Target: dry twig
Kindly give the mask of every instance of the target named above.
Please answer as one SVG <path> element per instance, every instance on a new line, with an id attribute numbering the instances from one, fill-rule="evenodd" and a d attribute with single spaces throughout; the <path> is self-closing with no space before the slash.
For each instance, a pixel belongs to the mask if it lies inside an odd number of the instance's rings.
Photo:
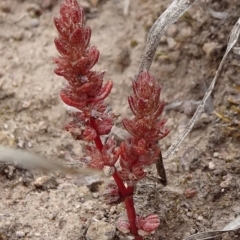
<path id="1" fill-rule="evenodd" d="M 163 158 L 167 158 L 177 149 L 184 139 L 186 137 L 193 127 L 195 123 L 200 116 L 203 111 L 205 103 L 212 92 L 214 88 L 216 81 L 219 76 L 222 69 L 224 63 L 227 57 L 227 56 L 236 43 L 239 37 L 240 31 L 240 17 L 232 29 L 229 39 L 227 48 L 223 57 L 220 63 L 217 71 L 210 85 L 197 109 L 192 118 L 186 126 L 184 131 L 183 132 L 179 137 L 176 142 L 172 144 L 166 153 L 163 157 Z"/>
<path id="2" fill-rule="evenodd" d="M 174 0 L 171 4 L 155 22 L 152 26 L 148 34 L 146 46 L 144 52 L 139 70 L 138 75 L 145 71 L 149 71 L 157 48 L 159 43 L 162 36 L 169 27 L 175 22 L 186 12 L 188 8 L 198 1 L 199 0 Z"/>
<path id="3" fill-rule="evenodd" d="M 146 45 L 145 49 L 139 70 L 138 75 L 145 71 L 149 71 L 157 48 L 160 40 L 165 31 L 175 22 L 180 18 L 183 13 L 187 11 L 188 8 L 194 4 L 198 0 L 174 0 L 172 3 L 164 12 L 155 22 L 149 31 Z M 227 49 L 221 61 L 217 71 L 214 78 L 211 83 L 203 98 L 196 111 L 192 118 L 186 126 L 185 129 L 174 144 L 172 144 L 166 153 L 162 158 L 168 158 L 179 146 L 191 130 L 203 111 L 205 106 L 206 102 L 211 94 L 215 85 L 216 81 L 220 74 L 223 65 L 226 59 L 228 54 L 233 47 L 236 43 L 239 36 L 240 28 L 240 18 L 232 29 L 229 40 Z"/>

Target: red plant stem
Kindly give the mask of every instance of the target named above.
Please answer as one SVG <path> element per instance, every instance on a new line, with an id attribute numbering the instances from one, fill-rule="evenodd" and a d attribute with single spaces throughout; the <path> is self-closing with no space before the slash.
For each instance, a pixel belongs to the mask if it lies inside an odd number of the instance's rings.
<path id="1" fill-rule="evenodd" d="M 101 152 L 103 148 L 103 146 L 102 142 L 99 136 L 98 134 L 97 136 L 94 140 L 96 146 Z"/>
<path id="2" fill-rule="evenodd" d="M 142 237 L 138 235 L 138 229 L 136 225 L 136 213 L 134 205 L 133 196 L 134 187 L 133 186 L 125 187 L 124 183 L 120 177 L 118 175 L 116 170 L 113 175 L 112 175 L 117 185 L 121 196 L 125 199 L 124 201 L 127 214 L 129 220 L 130 228 L 131 233 L 135 236 L 135 240 L 142 240 Z M 94 140 L 95 143 L 97 148 L 102 152 L 103 146 L 101 139 L 99 135 L 97 135 L 97 136 Z M 96 125 L 95 120 L 94 118 L 90 118 L 90 123 L 93 128 L 96 129 Z"/>
<path id="3" fill-rule="evenodd" d="M 134 236 L 138 236 L 138 229 L 136 225 L 136 213 L 134 205 L 133 196 L 128 196 L 127 198 L 126 196 L 125 202 L 125 206 L 127 213 L 130 226 L 130 230 L 131 232 Z"/>
<path id="4" fill-rule="evenodd" d="M 127 190 L 122 180 L 118 175 L 116 171 L 115 171 L 113 175 L 112 176 L 114 179 L 118 187 L 118 189 L 122 197 L 126 197 L 127 195 Z"/>
<path id="5" fill-rule="evenodd" d="M 121 196 L 125 198 L 124 203 L 125 201 L 125 206 L 129 222 L 130 226 L 130 230 L 133 235 L 135 236 L 135 240 L 140 240 L 143 239 L 139 236 L 137 231 L 138 229 L 136 225 L 136 213 L 134 205 L 133 196 L 133 192 L 134 188 L 133 186 L 126 188 L 122 180 L 118 175 L 116 171 L 113 175 L 113 177 L 118 187 Z"/>
<path id="6" fill-rule="evenodd" d="M 97 135 L 97 136 L 94 140 L 96 146 L 100 152 L 102 152 L 103 146 L 101 139 L 99 135 Z M 90 123 L 92 127 L 96 130 L 96 126 L 95 119 L 94 118 L 90 118 Z"/>

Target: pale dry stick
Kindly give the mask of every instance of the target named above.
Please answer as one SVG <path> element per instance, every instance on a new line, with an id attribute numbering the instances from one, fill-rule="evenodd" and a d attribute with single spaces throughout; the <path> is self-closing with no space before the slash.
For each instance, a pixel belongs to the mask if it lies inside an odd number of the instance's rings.
<path id="1" fill-rule="evenodd" d="M 0 162 L 11 163 L 13 163 L 19 166 L 21 166 L 27 169 L 32 169 L 50 171 L 48 172 L 57 171 L 61 171 L 62 173 L 69 174 L 76 174 L 82 176 L 93 174 L 102 174 L 101 171 L 94 170 L 87 168 L 72 168 L 65 166 L 59 162 L 47 159 L 41 156 L 22 150 L 8 147 L 0 145 Z"/>
<path id="2" fill-rule="evenodd" d="M 240 227 L 240 216 L 238 216 L 238 217 L 225 226 L 222 230 L 209 231 L 205 232 L 201 232 L 190 236 L 184 239 L 185 240 L 201 240 L 212 239 L 214 237 L 218 236 L 223 233 L 234 231 L 238 230 Z"/>
<path id="3" fill-rule="evenodd" d="M 165 31 L 175 22 L 186 12 L 188 8 L 198 1 L 199 0 L 174 0 L 166 10 L 161 15 L 155 22 L 152 26 L 148 34 L 146 45 L 140 66 L 138 74 L 138 77 L 142 72 L 146 71 L 149 71 L 155 54 L 157 48 L 161 38 Z M 162 154 L 160 154 L 158 159 L 156 162 L 156 166 L 158 173 L 160 177 L 160 181 L 165 187 L 167 184 L 167 180 L 165 171 L 162 159 Z"/>
<path id="4" fill-rule="evenodd" d="M 227 48 L 223 57 L 221 61 L 214 77 L 200 104 L 196 110 L 196 111 L 193 116 L 189 122 L 186 126 L 184 131 L 183 132 L 177 140 L 176 143 L 172 144 L 167 151 L 163 158 L 168 158 L 177 149 L 184 139 L 192 129 L 195 123 L 200 116 L 203 111 L 205 103 L 212 92 L 214 88 L 216 81 L 219 76 L 222 69 L 224 63 L 229 53 L 236 43 L 239 37 L 240 31 L 240 17 L 232 29 L 230 35 Z"/>
<path id="5" fill-rule="evenodd" d="M 139 70 L 138 75 L 145 71 L 149 71 L 157 48 L 159 43 L 162 36 L 169 27 L 175 22 L 186 12 L 188 8 L 198 1 L 199 0 L 174 0 L 171 4 L 155 22 L 152 26 L 148 34 L 146 45 L 144 52 Z"/>
<path id="6" fill-rule="evenodd" d="M 132 0 L 125 0 L 124 3 L 123 12 L 124 16 L 127 16 L 129 11 L 130 1 Z"/>

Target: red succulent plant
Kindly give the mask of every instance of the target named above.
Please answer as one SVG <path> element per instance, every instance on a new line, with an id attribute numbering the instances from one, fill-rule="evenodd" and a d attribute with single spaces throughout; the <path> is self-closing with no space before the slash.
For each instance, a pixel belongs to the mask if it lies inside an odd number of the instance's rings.
<path id="1" fill-rule="evenodd" d="M 160 223 L 158 217 L 154 214 L 144 218 L 136 215 L 133 198 L 134 189 L 137 181 L 145 177 L 146 173 L 144 168 L 157 160 L 161 151 L 157 141 L 163 138 L 170 132 L 165 126 L 166 121 L 160 119 L 165 103 L 160 100 L 161 86 L 158 85 L 153 76 L 146 72 L 139 75 L 133 83 L 133 91 L 134 95 L 128 98 L 130 107 L 134 115 L 134 119 L 123 119 L 123 127 L 132 135 L 118 146 L 113 138 L 109 138 L 102 144 L 100 136 L 109 134 L 114 123 L 114 114 L 108 111 L 106 106 L 103 101 L 109 94 L 112 88 L 112 81 L 109 81 L 103 85 L 103 80 L 104 72 L 99 73 L 91 70 L 97 62 L 99 57 L 99 52 L 95 46 L 89 47 L 91 33 L 91 29 L 85 26 L 83 9 L 78 4 L 76 0 L 64 0 L 60 7 L 60 17 L 53 19 L 59 36 L 55 39 L 55 45 L 60 55 L 59 57 L 53 59 L 57 66 L 55 73 L 65 78 L 66 82 L 60 93 L 60 97 L 64 103 L 79 110 L 70 113 L 72 120 L 64 126 L 66 130 L 71 133 L 74 139 L 87 141 L 86 154 L 91 158 L 87 163 L 89 167 L 99 169 L 110 166 L 112 175 L 116 184 L 110 184 L 108 188 L 103 194 L 108 203 L 123 201 L 127 212 L 128 221 L 122 220 L 118 221 L 118 228 L 124 232 L 134 234 L 135 240 L 140 239 L 156 230 Z M 116 169 L 115 164 L 119 159 L 121 169 Z"/>

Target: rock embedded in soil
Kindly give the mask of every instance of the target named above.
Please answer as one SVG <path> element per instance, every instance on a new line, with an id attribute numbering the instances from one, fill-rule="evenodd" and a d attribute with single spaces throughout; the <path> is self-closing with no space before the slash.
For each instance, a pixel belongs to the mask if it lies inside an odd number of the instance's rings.
<path id="1" fill-rule="evenodd" d="M 169 37 L 167 38 L 167 42 L 169 50 L 173 50 L 175 47 L 177 43 L 173 38 Z"/>
<path id="2" fill-rule="evenodd" d="M 216 48 L 217 50 L 218 44 L 219 43 L 213 42 L 207 42 L 209 43 L 205 43 L 202 48 L 207 57 L 207 58 L 211 58 L 215 52 Z"/>
<path id="3" fill-rule="evenodd" d="M 116 230 L 115 226 L 114 226 L 111 224 L 107 223 L 103 221 L 98 221 L 91 223 L 91 224 L 88 229 L 86 235 L 86 239 L 89 240 L 113 240 L 115 236 Z"/>
<path id="4" fill-rule="evenodd" d="M 31 27 L 35 28 L 39 26 L 40 23 L 38 19 L 36 18 L 34 18 L 30 20 L 29 23 L 30 27 Z"/>
<path id="5" fill-rule="evenodd" d="M 23 238 L 25 235 L 26 234 L 22 231 L 16 231 L 15 235 L 16 235 L 17 238 Z"/>
<path id="6" fill-rule="evenodd" d="M 209 161 L 208 167 L 210 170 L 214 170 L 215 168 L 215 164 L 211 161 L 210 163 Z"/>
<path id="7" fill-rule="evenodd" d="M 34 18 L 39 17 L 42 13 L 41 9 L 39 5 L 34 3 L 30 3 L 26 5 L 26 10 L 28 13 L 30 17 Z"/>
<path id="8" fill-rule="evenodd" d="M 192 198 L 197 194 L 197 190 L 192 188 L 189 188 L 185 190 L 185 197 L 188 198 Z"/>
<path id="9" fill-rule="evenodd" d="M 38 177 L 33 183 L 35 187 L 41 189 L 45 190 L 50 189 L 56 189 L 58 185 L 58 184 L 54 178 L 50 176 L 40 176 L 42 177 Z"/>
<path id="10" fill-rule="evenodd" d="M 17 31 L 12 33 L 12 38 L 16 41 L 22 41 L 24 37 L 24 32 L 21 30 Z"/>
<path id="11" fill-rule="evenodd" d="M 220 187 L 225 188 L 229 187 L 232 181 L 232 176 L 229 174 L 228 174 L 222 178 L 224 179 L 222 180 L 225 180 L 220 183 Z"/>
<path id="12" fill-rule="evenodd" d="M 3 171 L 7 178 L 9 179 L 13 179 L 14 177 L 14 173 L 16 169 L 14 166 L 10 165 L 8 165 Z"/>

